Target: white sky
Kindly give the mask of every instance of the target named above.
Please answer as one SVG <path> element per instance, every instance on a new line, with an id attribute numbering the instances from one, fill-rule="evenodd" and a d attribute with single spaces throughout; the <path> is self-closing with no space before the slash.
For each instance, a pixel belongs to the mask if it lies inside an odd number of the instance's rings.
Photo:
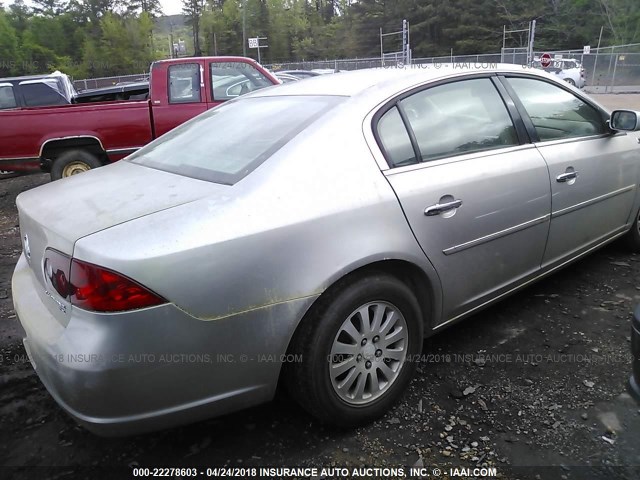
<path id="1" fill-rule="evenodd" d="M 180 14 L 182 11 L 182 5 L 181 0 L 160 0 L 161 5 L 163 9 L 164 15 L 169 15 Z M 3 0 L 2 2 L 5 6 L 5 7 L 13 3 L 13 0 Z M 25 0 L 25 2 L 28 6 L 30 4 L 29 0 Z"/>
<path id="2" fill-rule="evenodd" d="M 169 15 L 180 14 L 182 11 L 182 2 L 179 0 L 160 0 L 161 5 L 163 9 L 164 15 Z"/>

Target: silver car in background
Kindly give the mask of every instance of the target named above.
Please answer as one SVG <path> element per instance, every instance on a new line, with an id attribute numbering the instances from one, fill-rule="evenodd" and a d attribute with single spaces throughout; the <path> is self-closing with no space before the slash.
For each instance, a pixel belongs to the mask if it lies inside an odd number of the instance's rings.
<path id="1" fill-rule="evenodd" d="M 534 68 L 540 68 L 547 72 L 555 75 L 560 79 L 580 89 L 584 88 L 586 84 L 585 74 L 585 70 L 578 60 L 569 58 L 553 58 L 549 67 L 542 67 L 539 57 L 535 57 L 533 64 Z"/>
<path id="2" fill-rule="evenodd" d="M 11 280 L 15 309 L 26 332 L 25 347 L 37 373 L 59 405 L 88 428 L 103 435 L 128 434 L 192 422 L 271 400 L 280 382 L 316 418 L 342 426 L 359 425 L 385 414 L 410 381 L 425 338 L 621 236 L 637 251 L 640 247 L 640 151 L 637 113 L 619 110 L 612 115 L 571 86 L 544 73 L 515 66 L 460 68 L 454 66 L 381 69 L 322 76 L 255 92 L 200 115 L 118 163 L 21 193 L 17 201 L 24 249 Z"/>

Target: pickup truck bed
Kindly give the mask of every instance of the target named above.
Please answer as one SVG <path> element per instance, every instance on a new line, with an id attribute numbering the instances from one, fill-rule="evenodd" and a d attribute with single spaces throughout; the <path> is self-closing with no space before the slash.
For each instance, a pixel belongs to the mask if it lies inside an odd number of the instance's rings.
<path id="1" fill-rule="evenodd" d="M 150 119 L 150 101 L 101 104 L 71 105 L 14 110 L 2 112 L 3 127 L 0 136 L 3 157 L 0 161 L 0 170 L 19 171 L 28 171 L 48 167 L 40 164 L 71 146 L 75 148 L 88 148 L 104 163 L 118 160 L 154 139 Z M 77 138 L 68 138 L 71 130 Z M 101 149 L 100 153 L 95 149 L 96 143 Z M 11 142 L 12 139 L 20 138 L 20 142 Z M 80 138 L 94 141 L 82 142 Z M 28 129 L 23 128 L 25 124 L 29 125 Z M 61 143 L 59 139 L 68 139 Z"/>

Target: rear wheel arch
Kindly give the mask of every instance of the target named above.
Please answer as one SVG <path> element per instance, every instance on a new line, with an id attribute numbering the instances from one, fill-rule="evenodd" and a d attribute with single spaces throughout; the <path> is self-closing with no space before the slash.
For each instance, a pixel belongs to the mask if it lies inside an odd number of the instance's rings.
<path id="1" fill-rule="evenodd" d="M 418 266 L 406 260 L 381 260 L 356 268 L 335 281 L 311 304 L 290 338 L 287 353 L 301 359 L 295 362 L 283 364 L 279 382 L 300 405 L 324 422 L 336 425 L 358 425 L 368 422 L 386 413 L 405 390 L 415 370 L 414 356 L 420 353 L 425 332 L 431 332 L 433 323 L 433 289 L 427 273 Z M 349 317 L 348 312 L 362 304 L 374 309 L 380 304 L 397 310 L 405 328 L 409 327 L 409 332 L 400 347 L 407 355 L 392 378 L 382 376 L 380 387 L 387 389 L 384 394 L 380 391 L 372 398 L 373 393 L 365 393 L 361 400 L 364 404 L 345 404 L 336 388 L 334 376 L 323 373 L 325 353 L 337 345 L 333 335 L 342 335 L 339 325 Z M 370 384 L 369 379 L 372 374 L 377 378 L 380 371 L 369 358 L 369 352 L 349 360 L 367 363 L 360 366 L 362 373 L 356 374 L 366 376 L 361 388 L 377 391 L 377 382 Z M 364 353 L 373 347 L 380 349 L 375 355 L 386 362 L 385 343 L 376 346 L 376 339 L 381 338 L 370 332 L 363 334 L 362 347 Z M 391 350 L 388 355 L 397 355 L 397 350 Z M 385 387 L 382 382 L 386 377 L 387 382 Z M 348 378 L 354 378 L 351 371 Z M 374 344 L 369 346 L 366 339 Z"/>
<path id="2" fill-rule="evenodd" d="M 420 308 L 424 334 L 428 334 L 434 325 L 433 321 L 436 317 L 436 292 L 434 283 L 423 269 L 410 261 L 395 259 L 388 259 L 374 262 L 355 268 L 336 280 L 327 288 L 321 294 L 310 306 L 296 327 L 296 332 L 306 318 L 311 315 L 313 310 L 322 307 L 328 297 L 332 296 L 334 292 L 367 276 L 379 274 L 384 274 L 394 277 L 410 288 Z M 288 347 L 292 346 L 293 334 Z"/>
<path id="3" fill-rule="evenodd" d="M 70 137 L 50 139 L 44 142 L 41 147 L 40 158 L 54 160 L 66 151 L 73 149 L 80 149 L 91 153 L 102 160 L 108 161 L 106 152 L 100 140 L 96 137 L 88 136 Z"/>
<path id="4" fill-rule="evenodd" d="M 87 162 L 89 168 L 95 168 L 108 163 L 108 158 L 107 154 L 98 138 L 90 136 L 83 136 L 81 137 L 74 137 L 54 139 L 49 140 L 42 144 L 40 158 L 51 162 L 51 172 L 52 180 L 56 180 L 62 176 L 62 169 L 55 163 L 59 161 L 68 160 L 70 153 L 79 153 L 79 160 Z"/>
<path id="5" fill-rule="evenodd" d="M 289 338 L 286 353 L 291 353 L 297 337 L 306 321 L 313 317 L 316 311 L 323 308 L 334 294 L 341 289 L 368 276 L 379 275 L 389 275 L 401 281 L 411 290 L 420 308 L 423 331 L 423 336 L 428 336 L 432 330 L 436 313 L 436 296 L 434 283 L 423 269 L 411 262 L 404 260 L 393 259 L 377 261 L 354 269 L 336 280 L 316 298 L 314 302 L 309 306 Z M 284 367 L 279 374 L 279 388 L 286 373 Z"/>

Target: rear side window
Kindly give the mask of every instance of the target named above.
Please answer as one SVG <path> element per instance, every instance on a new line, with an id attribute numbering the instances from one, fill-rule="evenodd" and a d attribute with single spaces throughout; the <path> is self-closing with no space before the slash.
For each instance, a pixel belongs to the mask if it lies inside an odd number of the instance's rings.
<path id="1" fill-rule="evenodd" d="M 605 122 L 598 110 L 580 99 L 573 94 L 555 85 L 541 80 L 526 78 L 509 78 L 508 81 L 516 93 L 532 121 L 540 141 L 587 136 L 606 133 Z"/>
<path id="2" fill-rule="evenodd" d="M 212 62 L 210 65 L 210 72 L 213 101 L 222 101 L 232 99 L 250 92 L 273 85 L 274 84 L 256 68 L 252 65 L 248 63 L 238 62 Z"/>
<path id="3" fill-rule="evenodd" d="M 53 86 L 46 83 L 21 83 L 20 87 L 24 101 L 26 106 L 30 107 L 45 106 L 64 105 L 69 104 L 69 101 L 57 90 Z"/>
<path id="4" fill-rule="evenodd" d="M 16 108 L 17 104 L 14 93 L 12 84 L 7 83 L 5 84 L 0 84 L 0 109 L 7 109 Z"/>
<path id="5" fill-rule="evenodd" d="M 410 138 L 397 108 L 393 107 L 382 116 L 378 122 L 377 130 L 379 139 L 387 160 L 391 167 L 396 167 L 408 165 L 416 163 L 415 155 Z"/>
<path id="6" fill-rule="evenodd" d="M 404 99 L 398 103 L 414 133 L 423 161 L 429 161 L 451 156 L 512 146 L 519 144 L 514 126 L 502 99 L 489 78 L 482 78 L 454 82 L 426 89 Z"/>
<path id="7" fill-rule="evenodd" d="M 131 155 L 128 160 L 138 164 L 182 175 L 223 184 L 232 185 L 246 176 L 318 118 L 343 100 L 344 97 L 284 96 L 248 98 L 224 104 L 201 115 L 178 127 Z"/>
<path id="8" fill-rule="evenodd" d="M 170 66 L 168 70 L 169 80 L 169 103 L 195 103 L 201 101 L 200 64 L 179 64 Z"/>

